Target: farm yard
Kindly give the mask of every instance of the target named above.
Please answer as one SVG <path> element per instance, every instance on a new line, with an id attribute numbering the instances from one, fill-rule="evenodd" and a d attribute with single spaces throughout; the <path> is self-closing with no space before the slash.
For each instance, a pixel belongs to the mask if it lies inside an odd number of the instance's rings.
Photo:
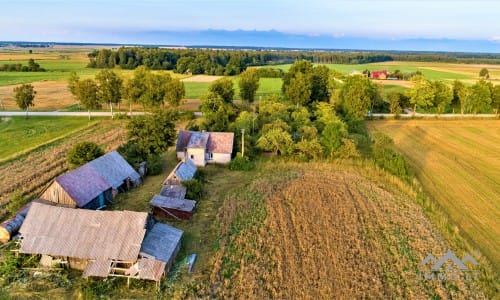
<path id="1" fill-rule="evenodd" d="M 498 225 L 500 206 L 500 142 L 500 121 L 478 121 L 474 120 L 454 121 L 421 120 L 401 121 L 392 121 L 371 121 L 366 124 L 371 131 L 380 131 L 393 138 L 395 148 L 407 157 L 423 187 L 449 216 L 450 226 L 456 226 L 455 230 L 459 231 L 493 263 L 496 271 L 500 270 L 499 241 L 500 231 Z"/>

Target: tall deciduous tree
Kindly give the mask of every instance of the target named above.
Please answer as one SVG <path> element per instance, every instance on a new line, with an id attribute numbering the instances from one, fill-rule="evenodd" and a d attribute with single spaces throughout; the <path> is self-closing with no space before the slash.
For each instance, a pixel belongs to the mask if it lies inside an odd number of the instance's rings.
<path id="1" fill-rule="evenodd" d="M 34 100 L 36 93 L 32 84 L 23 84 L 19 86 L 14 88 L 15 98 L 16 103 L 20 109 L 22 109 L 26 111 L 26 117 L 28 117 L 28 111 L 30 106 L 34 106 Z"/>
<path id="2" fill-rule="evenodd" d="M 88 111 L 89 120 L 91 117 L 91 110 L 99 108 L 100 106 L 97 95 L 98 87 L 96 83 L 93 79 L 85 79 L 78 82 L 77 89 L 77 98 L 80 102 Z"/>
<path id="3" fill-rule="evenodd" d="M 489 72 L 487 68 L 482 68 L 479 73 L 479 75 L 481 78 L 488 79 L 489 77 Z"/>
<path id="4" fill-rule="evenodd" d="M 286 155 L 290 154 L 293 149 L 293 142 L 292 138 L 290 134 L 284 130 L 280 128 L 273 128 L 263 133 L 261 137 L 257 140 L 257 146 L 261 149 L 265 151 L 272 151 L 275 155 L 279 154 Z"/>
<path id="5" fill-rule="evenodd" d="M 125 86 L 125 94 L 130 106 L 131 111 L 131 104 L 141 104 L 145 110 L 145 104 L 143 103 L 147 102 L 143 99 L 145 98 L 146 84 L 148 73 L 147 69 L 143 66 L 140 66 L 134 70 L 133 77 L 129 80 L 127 82 Z"/>
<path id="6" fill-rule="evenodd" d="M 367 113 L 371 105 L 378 97 L 376 87 L 369 79 L 359 75 L 349 76 L 340 90 L 340 104 L 345 114 L 352 119 L 357 120 L 362 120 Z"/>
<path id="7" fill-rule="evenodd" d="M 72 71 L 69 76 L 68 80 L 68 84 L 67 86 L 73 96 L 76 97 L 77 93 L 77 86 L 80 79 L 76 72 Z"/>
<path id="8" fill-rule="evenodd" d="M 223 101 L 227 103 L 231 103 L 233 102 L 234 94 L 233 81 L 229 78 L 222 78 L 220 79 L 215 81 L 209 86 L 208 93 L 213 93 L 220 96 L 223 100 Z"/>
<path id="9" fill-rule="evenodd" d="M 492 98 L 491 95 L 491 84 L 486 81 L 481 79 L 477 82 L 471 87 L 469 96 L 468 97 L 468 102 L 470 103 L 472 111 L 475 114 L 479 112 L 483 112 L 489 110 L 491 107 Z"/>
<path id="10" fill-rule="evenodd" d="M 99 102 L 109 104 L 112 116 L 113 118 L 113 104 L 118 104 L 121 102 L 122 94 L 123 80 L 114 72 L 108 69 L 104 69 L 99 72 L 95 77 L 98 85 L 97 97 Z"/>
<path id="11" fill-rule="evenodd" d="M 185 95 L 185 87 L 183 82 L 182 82 L 178 79 L 174 78 L 170 78 L 165 86 L 166 90 L 164 98 L 164 101 L 168 104 L 174 107 L 176 107 L 180 105 Z"/>
<path id="12" fill-rule="evenodd" d="M 492 92 L 492 107 L 494 108 L 495 112 L 498 116 L 499 113 L 500 105 L 500 85 L 495 85 Z"/>
<path id="13" fill-rule="evenodd" d="M 290 79 L 290 84 L 286 87 L 285 94 L 292 102 L 298 106 L 307 104 L 309 102 L 311 94 L 311 83 L 308 77 L 299 71 L 294 77 Z"/>
<path id="14" fill-rule="evenodd" d="M 434 97 L 433 104 L 436 108 L 438 113 L 439 114 L 443 113 L 446 108 L 451 102 L 453 98 L 453 92 L 446 84 L 441 81 L 434 81 L 433 83 L 435 92 Z"/>
<path id="15" fill-rule="evenodd" d="M 330 70 L 324 65 L 320 65 L 314 67 L 312 71 L 311 78 L 311 95 L 310 97 L 311 101 L 329 101 L 329 93 L 328 89 L 329 85 Z"/>
<path id="16" fill-rule="evenodd" d="M 256 92 L 259 86 L 259 77 L 257 73 L 254 69 L 247 69 L 246 71 L 240 74 L 239 79 L 240 95 L 242 99 L 248 103 L 252 103 L 254 100 Z"/>
<path id="17" fill-rule="evenodd" d="M 407 91 L 407 93 L 410 102 L 413 106 L 413 114 L 415 114 L 418 106 L 422 107 L 426 109 L 433 105 L 433 101 L 435 97 L 435 92 L 433 84 L 428 80 L 424 77 L 420 75 L 416 75 L 410 80 L 415 84 L 412 88 Z"/>

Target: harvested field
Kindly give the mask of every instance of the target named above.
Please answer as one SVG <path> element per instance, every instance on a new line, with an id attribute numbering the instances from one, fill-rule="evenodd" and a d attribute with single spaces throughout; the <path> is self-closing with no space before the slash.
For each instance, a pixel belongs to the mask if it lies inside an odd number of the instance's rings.
<path id="1" fill-rule="evenodd" d="M 63 81 L 40 81 L 32 83 L 37 93 L 34 100 L 35 106 L 29 109 L 34 111 L 41 110 L 39 111 L 56 110 L 66 108 L 77 103 L 77 102 L 67 88 L 67 82 Z M 0 86 L 0 98 L 2 101 L 3 109 L 8 110 L 19 110 L 14 98 L 14 94 L 13 89 L 18 85 L 9 85 L 7 86 Z"/>
<path id="2" fill-rule="evenodd" d="M 399 298 L 479 298 L 484 297 L 476 282 L 457 281 L 444 283 L 422 280 L 417 276 L 422 269 L 420 263 L 430 252 L 439 257 L 454 247 L 445 241 L 412 198 L 393 185 L 399 181 L 371 168 L 326 164 L 267 164 L 267 167 L 244 191 L 240 190 L 227 198 L 220 212 L 221 230 L 219 243 L 220 249 L 214 259 L 214 266 L 211 276 L 211 290 L 220 298 L 271 299 L 352 299 L 371 298 L 376 299 Z"/>
<path id="3" fill-rule="evenodd" d="M 215 81 L 224 77 L 224 76 L 203 75 L 202 75 L 193 75 L 193 76 L 185 78 L 184 78 L 180 81 L 187 82 L 211 82 Z"/>
<path id="4" fill-rule="evenodd" d="M 408 159 L 423 187 L 444 210 L 449 216 L 451 224 L 471 241 L 473 246 L 487 256 L 494 265 L 496 271 L 500 270 L 500 256 L 498 250 L 500 246 L 500 229 L 498 222 L 500 215 L 500 121 L 494 120 L 475 120 L 453 121 L 425 120 L 395 121 L 375 121 L 366 123 L 371 131 L 379 130 L 394 139 L 396 149 L 405 155 Z"/>
<path id="5" fill-rule="evenodd" d="M 0 164 L 0 204 L 4 204 L 8 202 L 11 196 L 15 191 L 19 191 L 25 196 L 29 197 L 38 195 L 46 186 L 51 180 L 68 169 L 66 158 L 67 151 L 75 144 L 82 141 L 91 141 L 103 146 L 106 152 L 115 149 L 120 145 L 125 142 L 125 133 L 124 124 L 120 121 L 110 121 L 106 120 L 94 124 L 66 138 L 61 139 L 25 154 L 5 163 Z"/>

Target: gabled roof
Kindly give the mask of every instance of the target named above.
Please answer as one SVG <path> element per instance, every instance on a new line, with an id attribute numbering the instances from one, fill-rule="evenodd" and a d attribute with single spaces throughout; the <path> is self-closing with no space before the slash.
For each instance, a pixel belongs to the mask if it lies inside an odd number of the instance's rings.
<path id="1" fill-rule="evenodd" d="M 141 253 L 154 257 L 157 260 L 169 263 L 171 259 L 175 253 L 176 249 L 180 242 L 183 232 L 182 230 L 173 227 L 162 223 L 156 223 L 148 232 L 142 244 Z"/>
<path id="2" fill-rule="evenodd" d="M 214 153 L 218 153 L 231 154 L 233 150 L 234 134 L 233 132 L 212 132 L 211 131 L 210 136 L 208 143 L 208 151 Z"/>
<path id="3" fill-rule="evenodd" d="M 136 261 L 143 241 L 146 230 L 147 213 L 143 212 L 121 211 L 99 211 L 69 208 L 46 205 L 34 202 L 31 207 L 28 214 L 19 231 L 22 235 L 20 253 L 39 254 L 105 261 L 109 260 Z"/>
<path id="4" fill-rule="evenodd" d="M 188 180 L 193 178 L 197 170 L 197 168 L 192 161 L 188 158 L 186 158 L 185 161 L 180 161 L 174 170 L 173 173 L 175 173 L 176 177 L 180 179 L 181 180 Z"/>
<path id="5" fill-rule="evenodd" d="M 155 195 L 150 202 L 151 205 L 157 207 L 169 208 L 182 211 L 191 212 L 193 211 L 196 205 L 196 201 L 186 199 L 169 197 L 160 195 Z"/>
<path id="6" fill-rule="evenodd" d="M 122 182 L 128 178 L 130 178 L 134 182 L 140 181 L 140 176 L 126 160 L 116 151 L 112 151 L 88 163 L 89 166 L 93 169 L 112 186 L 115 190 L 124 183 Z"/>
<path id="7" fill-rule="evenodd" d="M 178 139 L 176 147 L 176 152 L 181 152 L 188 148 L 207 148 L 209 152 L 216 153 L 222 153 L 231 154 L 233 149 L 234 133 L 230 132 L 196 132 L 183 130 L 179 132 Z"/>
<path id="8" fill-rule="evenodd" d="M 187 192 L 187 188 L 182 185 L 174 184 L 176 185 L 163 185 L 161 190 L 160 195 L 168 197 L 184 199 Z"/>
<path id="9" fill-rule="evenodd" d="M 108 190 L 111 189 L 111 185 L 97 172 L 87 164 L 86 164 L 76 169 L 57 177 L 55 181 L 60 185 L 79 207 L 83 207 L 99 195 Z"/>

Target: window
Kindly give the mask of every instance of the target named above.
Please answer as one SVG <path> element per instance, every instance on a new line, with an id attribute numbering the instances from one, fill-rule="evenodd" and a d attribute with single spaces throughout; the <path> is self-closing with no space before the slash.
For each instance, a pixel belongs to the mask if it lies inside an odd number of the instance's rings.
<path id="1" fill-rule="evenodd" d="M 207 159 L 209 160 L 213 160 L 213 153 L 209 152 L 207 154 Z"/>
<path id="2" fill-rule="evenodd" d="M 190 158 L 193 159 L 194 159 L 194 155 L 190 155 Z"/>

